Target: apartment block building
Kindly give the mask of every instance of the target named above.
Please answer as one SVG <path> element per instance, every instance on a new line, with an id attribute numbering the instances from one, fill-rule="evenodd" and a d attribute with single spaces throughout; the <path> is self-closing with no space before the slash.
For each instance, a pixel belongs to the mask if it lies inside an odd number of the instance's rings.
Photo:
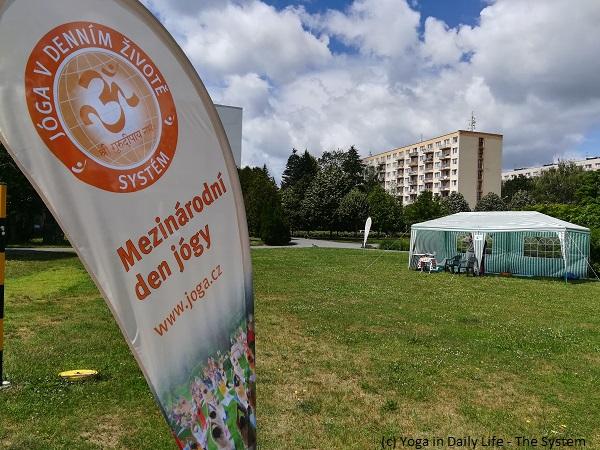
<path id="1" fill-rule="evenodd" d="M 362 160 L 366 165 L 374 167 L 380 181 L 387 191 L 401 199 L 405 205 L 412 203 L 421 192 L 428 190 L 441 197 L 446 197 L 452 192 L 461 192 L 472 209 L 481 197 L 490 192 L 500 195 L 501 190 L 502 146 L 503 138 L 501 134 L 462 130 L 457 131 L 367 157 Z"/>
<path id="2" fill-rule="evenodd" d="M 558 163 L 552 163 L 541 166 L 525 168 L 521 168 L 503 172 L 502 175 L 502 181 L 516 178 L 520 175 L 522 175 L 529 178 L 539 176 L 542 172 L 554 167 L 554 168 L 558 168 Z M 600 156 L 594 156 L 596 157 L 591 157 L 581 160 L 575 160 L 571 161 L 576 165 L 581 167 L 585 171 L 589 171 L 600 170 Z"/>

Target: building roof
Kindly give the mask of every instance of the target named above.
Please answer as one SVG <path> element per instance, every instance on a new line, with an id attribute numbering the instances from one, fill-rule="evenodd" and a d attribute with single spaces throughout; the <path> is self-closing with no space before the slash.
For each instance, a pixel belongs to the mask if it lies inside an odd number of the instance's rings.
<path id="1" fill-rule="evenodd" d="M 463 231 L 472 232 L 477 231 L 498 232 L 521 231 L 548 231 L 552 232 L 569 230 L 574 231 L 589 231 L 589 229 L 581 226 L 557 219 L 553 217 L 534 211 L 501 211 L 497 212 L 463 212 L 428 221 L 412 225 L 412 229 L 417 230 L 438 230 Z"/>
<path id="2" fill-rule="evenodd" d="M 378 157 L 385 154 L 400 151 L 402 151 L 411 147 L 423 145 L 428 142 L 447 137 L 457 133 L 462 134 L 466 134 L 470 135 L 475 136 L 483 135 L 503 139 L 503 134 L 484 132 L 458 129 L 447 133 L 422 140 L 418 142 L 414 142 L 400 147 L 397 147 L 364 157 L 363 156 L 363 161 L 371 158 Z"/>

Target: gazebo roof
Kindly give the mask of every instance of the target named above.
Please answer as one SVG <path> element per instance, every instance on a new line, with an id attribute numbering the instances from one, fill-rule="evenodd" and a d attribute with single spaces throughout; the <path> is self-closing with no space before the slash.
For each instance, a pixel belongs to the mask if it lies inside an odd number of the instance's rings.
<path id="1" fill-rule="evenodd" d="M 420 223 L 412 225 L 412 230 L 463 231 L 507 232 L 514 231 L 547 231 L 554 232 L 567 230 L 589 232 L 588 228 L 574 224 L 534 211 L 496 211 L 494 212 L 463 212 Z"/>

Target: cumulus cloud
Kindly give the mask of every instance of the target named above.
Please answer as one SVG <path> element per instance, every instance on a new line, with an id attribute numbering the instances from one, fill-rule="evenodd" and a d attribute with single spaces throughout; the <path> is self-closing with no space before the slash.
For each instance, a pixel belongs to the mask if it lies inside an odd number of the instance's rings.
<path id="1" fill-rule="evenodd" d="M 403 0 L 355 0 L 344 10 L 331 10 L 311 15 L 300 5 L 279 10 L 258 0 L 226 0 L 197 2 L 190 0 L 145 0 L 147 4 L 176 37 L 196 67 L 216 102 L 244 107 L 243 163 L 259 165 L 266 163 L 278 177 L 293 146 L 319 155 L 321 151 L 357 145 L 363 155 L 413 143 L 422 135 L 427 137 L 466 127 L 471 111 L 475 111 L 479 130 L 504 133 L 504 168 L 544 163 L 562 155 L 572 155 L 589 131 L 600 128 L 600 84 L 596 80 L 600 65 L 596 50 L 600 37 L 600 4 L 595 0 L 578 0 L 576 7 L 568 0 L 533 2 L 526 0 L 495 0 L 482 9 L 478 24 L 451 28 L 440 17 L 421 18 L 414 3 Z"/>

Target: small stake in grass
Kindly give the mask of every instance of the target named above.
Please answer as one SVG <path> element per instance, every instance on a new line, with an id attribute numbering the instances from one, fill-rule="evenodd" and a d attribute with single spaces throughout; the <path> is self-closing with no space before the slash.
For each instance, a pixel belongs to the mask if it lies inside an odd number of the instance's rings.
<path id="1" fill-rule="evenodd" d="M 4 380 L 3 373 L 3 354 L 4 332 L 3 324 L 4 318 L 4 290 L 5 268 L 5 256 L 6 236 L 7 232 L 6 227 L 6 218 L 7 214 L 6 199 L 6 186 L 4 183 L 0 183 L 0 389 L 10 386 L 9 382 Z"/>

